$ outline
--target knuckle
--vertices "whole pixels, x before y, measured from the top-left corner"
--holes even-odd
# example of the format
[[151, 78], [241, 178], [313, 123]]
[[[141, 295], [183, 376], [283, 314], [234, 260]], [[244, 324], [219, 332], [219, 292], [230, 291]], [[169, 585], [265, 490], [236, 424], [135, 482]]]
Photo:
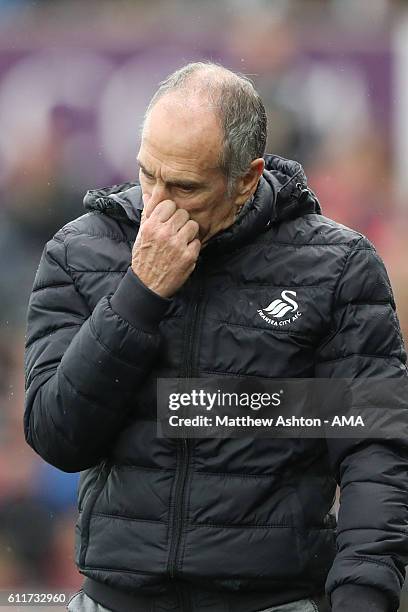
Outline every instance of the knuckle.
[[144, 223], [142, 228], [140, 230], [140, 234], [147, 238], [151, 238], [153, 234], [153, 225], [147, 218]]
[[192, 259], [190, 251], [188, 249], [184, 249], [181, 254], [180, 257], [182, 261], [183, 264], [188, 264], [190, 263]]
[[186, 252], [186, 261], [189, 263], [195, 262], [197, 259], [198, 254], [199, 252], [199, 248], [198, 248], [194, 245], [193, 247], [189, 248]]

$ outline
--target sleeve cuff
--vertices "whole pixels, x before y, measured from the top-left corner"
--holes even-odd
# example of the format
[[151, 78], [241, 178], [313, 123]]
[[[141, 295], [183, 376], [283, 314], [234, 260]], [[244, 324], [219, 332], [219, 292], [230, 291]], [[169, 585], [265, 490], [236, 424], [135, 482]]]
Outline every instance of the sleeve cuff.
[[394, 612], [390, 605], [386, 595], [383, 591], [369, 586], [347, 583], [336, 588], [331, 595], [331, 600], [332, 612], [347, 612], [351, 610], [354, 612], [385, 612]]
[[172, 300], [160, 296], [148, 288], [129, 267], [127, 271], [110, 300], [111, 307], [117, 314], [130, 323], [133, 327], [142, 329], [151, 333], [157, 332], [157, 327], [164, 314]]

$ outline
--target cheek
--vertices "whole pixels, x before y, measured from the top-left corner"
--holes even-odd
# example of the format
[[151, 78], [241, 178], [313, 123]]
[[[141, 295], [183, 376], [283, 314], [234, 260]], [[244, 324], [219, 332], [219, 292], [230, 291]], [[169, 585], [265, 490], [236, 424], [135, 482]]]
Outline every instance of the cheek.
[[201, 229], [207, 229], [211, 222], [214, 212], [211, 202], [203, 201], [202, 199], [192, 200], [189, 202], [181, 200], [178, 202], [176, 198], [176, 205], [181, 208], [185, 209], [189, 214], [191, 219], [195, 221], [199, 224]]
[[179, 207], [183, 208], [189, 212], [191, 216], [203, 218], [214, 214], [218, 206], [219, 199], [216, 194], [205, 193], [186, 199], [176, 199], [176, 203]]

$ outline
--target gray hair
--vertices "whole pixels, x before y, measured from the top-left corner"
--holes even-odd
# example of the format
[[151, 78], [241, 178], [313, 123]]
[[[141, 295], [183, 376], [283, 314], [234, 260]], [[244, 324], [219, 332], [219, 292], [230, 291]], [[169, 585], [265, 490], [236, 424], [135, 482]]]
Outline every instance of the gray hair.
[[166, 94], [178, 90], [187, 90], [187, 95], [198, 92], [213, 107], [220, 122], [223, 132], [223, 144], [219, 162], [220, 168], [227, 177], [228, 193], [231, 195], [237, 179], [246, 173], [252, 161], [263, 156], [265, 151], [267, 132], [267, 119], [265, 109], [260, 96], [249, 79], [242, 74], [233, 72], [218, 64], [211, 62], [196, 62], [188, 64], [171, 74], [159, 84], [159, 87], [148, 105], [145, 116], [145, 120], [155, 103]]

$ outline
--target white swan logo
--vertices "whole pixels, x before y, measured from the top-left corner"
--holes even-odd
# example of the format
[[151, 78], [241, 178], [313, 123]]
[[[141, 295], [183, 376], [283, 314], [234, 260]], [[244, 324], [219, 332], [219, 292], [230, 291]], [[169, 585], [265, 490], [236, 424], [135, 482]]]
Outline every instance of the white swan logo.
[[287, 295], [291, 294], [296, 298], [296, 292], [292, 291], [286, 290], [281, 293], [281, 299], [278, 298], [271, 302], [271, 304], [262, 310], [270, 316], [277, 318], [281, 318], [290, 311], [294, 311], [298, 310], [298, 303]]
[[[283, 326], [294, 321], [300, 317], [302, 313], [298, 310], [299, 308], [298, 302], [292, 298], [296, 298], [296, 291], [288, 290], [281, 291], [281, 297], [274, 300], [265, 308], [257, 310], [258, 313], [265, 321], [274, 326]], [[288, 317], [284, 318], [286, 315], [291, 315]]]

